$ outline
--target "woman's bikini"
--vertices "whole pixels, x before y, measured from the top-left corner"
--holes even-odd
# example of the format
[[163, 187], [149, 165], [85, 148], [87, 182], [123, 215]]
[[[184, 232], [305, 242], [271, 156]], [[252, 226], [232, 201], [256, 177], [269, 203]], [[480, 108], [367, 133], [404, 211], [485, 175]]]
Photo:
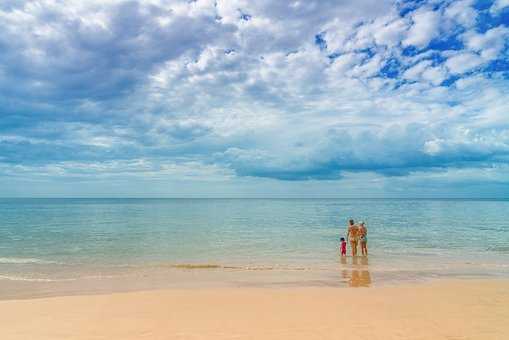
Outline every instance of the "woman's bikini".
[[367, 230], [364, 228], [359, 228], [360, 238], [359, 238], [361, 242], [367, 242]]

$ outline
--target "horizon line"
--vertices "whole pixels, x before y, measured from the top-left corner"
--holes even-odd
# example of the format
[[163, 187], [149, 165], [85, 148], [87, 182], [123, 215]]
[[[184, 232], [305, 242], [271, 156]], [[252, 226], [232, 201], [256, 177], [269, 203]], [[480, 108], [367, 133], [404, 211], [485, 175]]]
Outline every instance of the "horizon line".
[[508, 200], [509, 197], [435, 197], [431, 196], [427, 197], [403, 197], [399, 196], [385, 197], [348, 197], [326, 196], [250, 196], [200, 196], [170, 196], [166, 197], [162, 196], [127, 196], [125, 197], [115, 196], [38, 196], [0, 196], [0, 199], [381, 199], [379, 200], [388, 199], [397, 199], [420, 200], [428, 200], [432, 199], [441, 200], [455, 199], [472, 200]]

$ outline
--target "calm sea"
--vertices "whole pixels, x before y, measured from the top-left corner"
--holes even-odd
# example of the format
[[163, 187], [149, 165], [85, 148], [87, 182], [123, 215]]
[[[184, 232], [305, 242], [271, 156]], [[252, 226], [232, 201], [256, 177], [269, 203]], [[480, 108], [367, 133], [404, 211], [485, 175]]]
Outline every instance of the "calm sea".
[[[156, 273], [175, 271], [251, 271], [292, 272], [292, 281], [307, 275], [303, 273], [322, 273], [314, 279], [350, 282], [357, 279], [367, 281], [368, 285], [378, 281], [438, 277], [464, 277], [509, 276], [509, 200], [478, 200], [442, 199], [436, 200], [386, 199], [0, 199], [0, 282], [62, 282], [84, 278], [106, 278], [143, 272], [147, 278], [147, 267]], [[338, 241], [345, 233], [348, 218], [366, 221], [369, 233], [369, 257], [365, 259], [338, 259]]]

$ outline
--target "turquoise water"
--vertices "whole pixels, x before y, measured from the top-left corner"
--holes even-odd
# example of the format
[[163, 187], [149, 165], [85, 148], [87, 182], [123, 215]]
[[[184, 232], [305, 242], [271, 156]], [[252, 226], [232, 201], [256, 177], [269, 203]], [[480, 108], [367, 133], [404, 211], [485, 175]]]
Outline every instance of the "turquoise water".
[[[505, 276], [509, 275], [509, 200], [419, 200], [397, 199], [0, 199], [0, 280], [31, 280], [73, 279], [84, 273], [117, 273], [120, 268], [140, 268], [150, 266], [166, 268], [176, 265], [214, 265], [244, 269], [321, 270], [330, 273], [339, 272], [342, 264], [338, 257], [337, 249], [339, 237], [344, 236], [347, 219], [352, 218], [367, 222], [369, 233], [369, 263], [363, 262], [364, 267], [368, 265], [373, 279], [394, 275], [415, 277], [419, 273], [431, 276], [464, 275], [482, 275]], [[356, 263], [346, 262], [349, 268]]]

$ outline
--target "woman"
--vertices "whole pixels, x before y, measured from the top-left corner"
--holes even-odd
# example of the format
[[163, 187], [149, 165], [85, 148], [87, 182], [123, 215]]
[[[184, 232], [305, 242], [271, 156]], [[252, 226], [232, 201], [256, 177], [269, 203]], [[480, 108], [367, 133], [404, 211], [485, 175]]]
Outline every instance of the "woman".
[[364, 222], [360, 222], [358, 231], [359, 233], [359, 238], [361, 249], [362, 254], [363, 256], [367, 256], [368, 255], [367, 244], [367, 228]]
[[352, 253], [352, 257], [357, 255], [357, 248], [359, 236], [359, 230], [357, 225], [355, 225], [354, 221], [355, 220], [351, 219], [349, 221], [349, 225], [347, 231], [347, 239], [350, 243]]

